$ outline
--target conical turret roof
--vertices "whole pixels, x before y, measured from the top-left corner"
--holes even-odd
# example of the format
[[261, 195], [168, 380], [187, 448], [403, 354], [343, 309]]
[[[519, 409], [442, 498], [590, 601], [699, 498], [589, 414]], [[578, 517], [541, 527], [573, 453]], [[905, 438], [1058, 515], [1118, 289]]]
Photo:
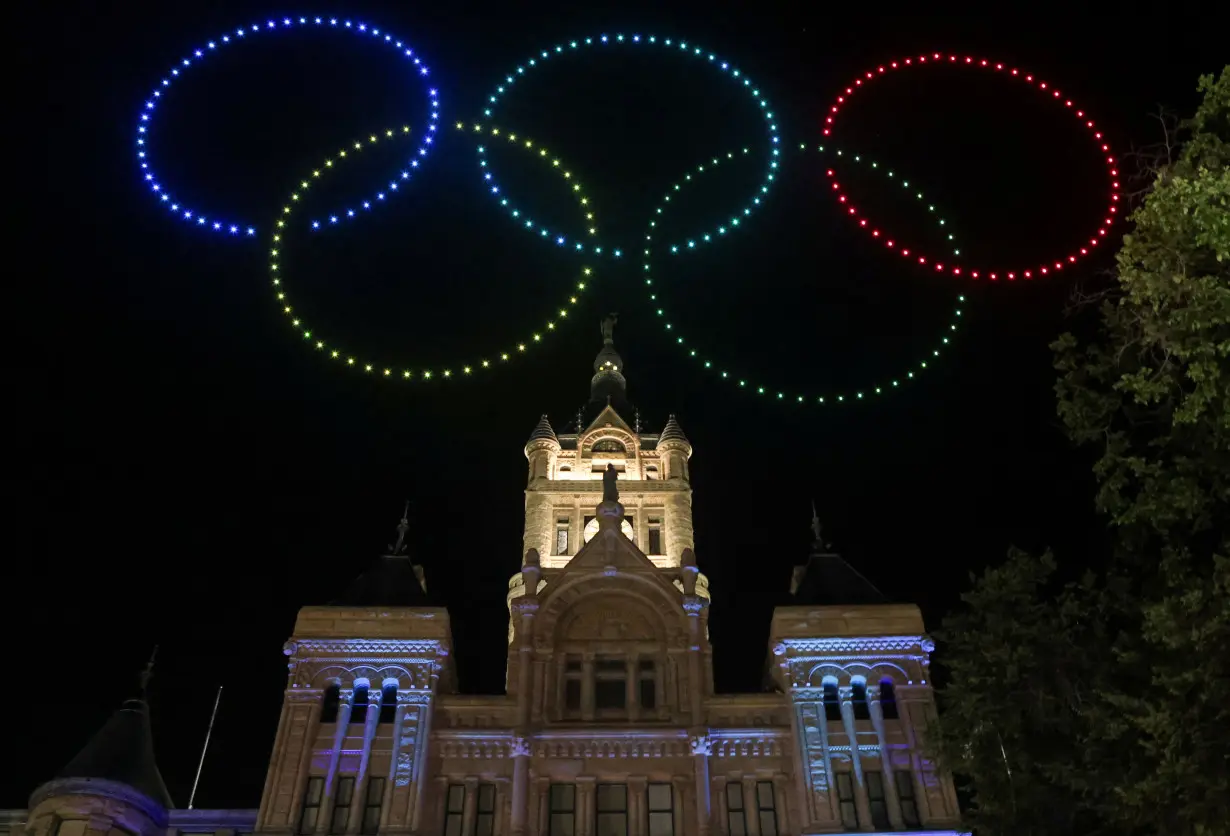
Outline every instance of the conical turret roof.
[[80, 752], [58, 773], [57, 778], [88, 778], [109, 780], [124, 784], [138, 791], [168, 810], [174, 806], [155, 761], [147, 703], [141, 699], [132, 699], [125, 702], [111, 717]]
[[691, 446], [687, 438], [677, 420], [675, 415], [671, 414], [659, 437], [659, 447], [663, 442], [672, 441], [679, 441]]
[[528, 441], [531, 442], [538, 440], [549, 440], [558, 443], [557, 437], [550, 423], [546, 414], [543, 414], [531, 434]]

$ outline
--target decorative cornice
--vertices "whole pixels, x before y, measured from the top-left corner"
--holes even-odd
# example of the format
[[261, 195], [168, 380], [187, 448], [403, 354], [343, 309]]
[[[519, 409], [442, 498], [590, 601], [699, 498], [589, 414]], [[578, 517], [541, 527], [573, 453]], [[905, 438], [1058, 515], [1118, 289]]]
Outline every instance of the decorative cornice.
[[353, 657], [358, 656], [398, 656], [401, 662], [407, 657], [423, 656], [432, 657], [449, 655], [449, 650], [444, 639], [373, 639], [351, 638], [344, 639], [322, 638], [299, 638], [295, 637], [284, 646], [284, 653], [302, 658], [320, 655]]
[[[925, 636], [882, 636], [882, 637], [782, 639], [773, 646], [774, 656], [788, 655], [792, 657], [802, 653], [819, 654], [862, 653], [873, 652], [882, 654], [893, 651], [903, 652], [920, 650], [928, 653], [935, 648]], [[932, 650], [926, 649], [929, 644]]]

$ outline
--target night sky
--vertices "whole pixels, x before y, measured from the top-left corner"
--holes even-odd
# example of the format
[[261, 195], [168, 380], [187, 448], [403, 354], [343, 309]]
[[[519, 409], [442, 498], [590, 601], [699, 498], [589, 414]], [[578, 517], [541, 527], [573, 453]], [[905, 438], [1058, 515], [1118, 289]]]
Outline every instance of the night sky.
[[[19, 141], [31, 146], [8, 160], [19, 233], [8, 249], [18, 375], [6, 587], [16, 779], [0, 787], [0, 807], [21, 807], [132, 691], [153, 644], [161, 646], [150, 695], [160, 767], [175, 800], [185, 806], [216, 687], [226, 686], [196, 806], [256, 807], [286, 683], [282, 647], [301, 605], [326, 603], [391, 542], [404, 500], [411, 502], [411, 548], [425, 563], [431, 594], [450, 610], [462, 689], [493, 694], [503, 688], [507, 578], [519, 568], [526, 437], [544, 411], [563, 433], [586, 398], [602, 313], [619, 311], [616, 342], [645, 427], [655, 432], [673, 411], [691, 440], [697, 556], [713, 590], [712, 633], [719, 691], [758, 688], [771, 609], [786, 599], [791, 565], [806, 558], [813, 498], [835, 546], [892, 599], [918, 602], [932, 627], [957, 601], [971, 573], [1003, 558], [1009, 546], [1054, 549], [1068, 570], [1096, 564], [1103, 544], [1087, 455], [1070, 449], [1056, 420], [1048, 342], [1063, 329], [1071, 290], [1104, 284], [1114, 244], [1060, 277], [990, 286], [928, 276], [856, 231], [825, 188], [832, 165], [869, 213], [928, 252], [942, 252], [949, 231], [971, 260], [1004, 264], [1053, 258], [1087, 237], [1106, 206], [1100, 156], [1072, 119], [1025, 85], [945, 67], [879, 81], [844, 112], [839, 145], [894, 170], [924, 193], [935, 214], [876, 171], [809, 151], [831, 98], [862, 71], [906, 54], [949, 50], [1019, 66], [1051, 80], [1100, 122], [1117, 153], [1158, 140], [1156, 106], [1191, 113], [1197, 76], [1218, 68], [1217, 27], [1152, 32], [1144, 22], [1053, 16], [1036, 6], [938, 14], [868, 3], [800, 14], [768, 4], [561, 4], [376, 4], [301, 10], [239, 3], [46, 4], [19, 34]], [[455, 135], [453, 122], [474, 119], [497, 81], [527, 57], [558, 42], [606, 31], [691, 39], [741, 67], [772, 105], [782, 138], [782, 173], [763, 204], [727, 242], [653, 264], [659, 300], [649, 302], [639, 261], [580, 260], [518, 228], [484, 188], [472, 138]], [[661, 236], [688, 237], [745, 206], [764, 172], [768, 134], [757, 107], [726, 75], [665, 50], [596, 49], [543, 66], [508, 94], [492, 120], [555, 151], [587, 189], [602, 238], [637, 252], [651, 212], [672, 183], [710, 157], [751, 148], [673, 203]], [[361, 223], [288, 241], [282, 264], [300, 312], [330, 338], [393, 368], [455, 368], [527, 340], [566, 299], [584, 263], [595, 276], [564, 325], [506, 368], [467, 380], [383, 381], [340, 366], [304, 344], [274, 303], [267, 265], [268, 227], [296, 183], [340, 148], [379, 130], [427, 122], [425, 87], [393, 53], [356, 38], [296, 31], [262, 36], [187, 73], [159, 108], [151, 158], [165, 182], [194, 205], [260, 225], [257, 240], [228, 240], [171, 217], [139, 181], [134, 142], [136, 117], [153, 84], [185, 53], [223, 31], [286, 14], [335, 14], [387, 28], [422, 54], [441, 99], [440, 140], [409, 186]], [[585, 231], [562, 178], [523, 153], [493, 146], [490, 161], [507, 196], [569, 235]], [[966, 295], [961, 328], [915, 381], [888, 394], [819, 407], [750, 394], [713, 375], [674, 342], [678, 333], [717, 366], [791, 396], [875, 387], [925, 358], [951, 320], [958, 291]], [[408, 156], [410, 144], [384, 143], [338, 171], [297, 217], [366, 199]]]

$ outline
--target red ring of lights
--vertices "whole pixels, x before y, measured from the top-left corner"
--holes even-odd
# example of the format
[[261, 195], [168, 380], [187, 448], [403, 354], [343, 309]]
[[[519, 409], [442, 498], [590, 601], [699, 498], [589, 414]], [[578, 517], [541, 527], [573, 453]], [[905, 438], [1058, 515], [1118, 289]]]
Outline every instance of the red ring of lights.
[[[1110, 148], [1083, 110], [1075, 109], [1072, 101], [1064, 98], [1058, 90], [1017, 69], [1005, 69], [1005, 64], [947, 54], [937, 53], [902, 59], [877, 67], [875, 72], [866, 72], [863, 78], [856, 79], [836, 100], [826, 118], [823, 134], [831, 137], [836, 115], [851, 96], [868, 81], [888, 72], [930, 62], [964, 65], [1005, 73], [1050, 94], [1050, 98], [1073, 111], [1076, 118], [1082, 122], [1099, 146], [1107, 165], [1111, 188], [1110, 201], [1106, 215], [1086, 245], [1058, 260], [1027, 269], [1004, 271], [971, 270], [960, 265], [932, 260], [915, 252], [913, 256], [917, 263], [958, 277], [965, 275], [975, 279], [985, 276], [993, 281], [1003, 277], [1013, 281], [1019, 276], [1028, 279], [1034, 278], [1034, 274], [1046, 275], [1052, 270], [1058, 271], [1088, 254], [1105, 236], [1117, 213], [1117, 204], [1120, 199], [1118, 176], [1115, 159], [1109, 154]], [[911, 249], [892, 240], [859, 214], [835, 178], [835, 172], [830, 168], [826, 173], [839, 202], [845, 205], [846, 214], [874, 237], [881, 239], [885, 246], [907, 258], [911, 258]]]

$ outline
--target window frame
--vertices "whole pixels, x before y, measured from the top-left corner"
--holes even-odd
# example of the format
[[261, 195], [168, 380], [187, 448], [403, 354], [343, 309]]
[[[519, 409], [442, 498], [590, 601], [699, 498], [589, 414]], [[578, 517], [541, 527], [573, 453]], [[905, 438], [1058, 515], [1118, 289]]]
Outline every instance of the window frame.
[[[477, 784], [475, 788], [475, 816], [473, 828], [473, 836], [493, 836], [495, 829], [495, 821], [497, 802], [496, 784], [488, 782]], [[484, 794], [488, 795], [488, 804], [484, 804]]]
[[[463, 836], [466, 789], [465, 785], [460, 783], [449, 783], [446, 788], [444, 802], [443, 826], [442, 830], [443, 836]], [[453, 809], [453, 802], [455, 791], [459, 791], [460, 800], [456, 809]], [[455, 830], [449, 830], [453, 822], [457, 823]]]
[[[609, 821], [611, 817], [618, 821], [622, 817], [623, 826], [622, 831], [625, 836], [629, 833], [630, 826], [628, 785], [626, 784], [604, 782], [595, 784], [594, 791], [594, 834], [601, 833], [601, 825], [604, 820]], [[602, 808], [603, 789], [609, 790], [613, 789], [622, 790], [622, 806], [614, 808]]]
[[[387, 787], [387, 778], [380, 776], [369, 776], [367, 786], [364, 793], [364, 801], [362, 818], [360, 824], [360, 836], [374, 836], [378, 833]], [[369, 816], [375, 811], [375, 824], [369, 827]], [[373, 793], [377, 794], [377, 798], [373, 804]]]
[[[834, 773], [834, 776], [838, 799], [839, 817], [843, 827], [851, 829], [859, 829], [861, 825], [860, 819], [855, 798], [854, 776], [852, 772], [842, 771]], [[847, 808], [852, 815], [846, 816]]]
[[[577, 784], [561, 784], [553, 783], [548, 785], [548, 817], [547, 828], [548, 836], [568, 836], [556, 830], [555, 824], [557, 816], [568, 816], [571, 821], [571, 830], [575, 835], [577, 806]], [[566, 788], [570, 791], [571, 802], [567, 807], [557, 806], [555, 789]]]
[[[776, 807], [776, 789], [772, 780], [757, 780], [755, 786], [757, 821], [761, 836], [779, 836], [779, 824]], [[765, 814], [771, 815], [772, 832], [767, 832], [765, 826]], [[767, 787], [769, 803], [767, 807], [763, 802], [763, 791]]]
[[[645, 805], [646, 813], [646, 836], [675, 836], [674, 823], [675, 800], [673, 783], [667, 782], [649, 782], [646, 787]], [[669, 803], [668, 807], [655, 807], [652, 798], [652, 789], [656, 787], [665, 787], [668, 793]], [[669, 827], [665, 833], [655, 832], [653, 823], [655, 814], [660, 816], [664, 814], [668, 815]]]
[[[331, 836], [344, 836], [348, 827], [351, 811], [353, 807], [357, 778], [353, 775], [339, 775], [330, 815], [327, 833]], [[343, 818], [339, 828], [337, 820], [340, 811]], [[348, 792], [343, 795], [343, 787], [348, 788]]]
[[[300, 836], [304, 836], [315, 832], [319, 824], [319, 816], [324, 800], [324, 776], [309, 775], [306, 783], [302, 802], [300, 806], [298, 827], [296, 829]], [[306, 813], [310, 808], [314, 813], [309, 827], [305, 825]], [[317, 788], [316, 799], [312, 802], [313, 788]]]
[[[730, 836], [747, 836], [746, 800], [744, 796], [742, 781], [726, 781], [726, 808], [728, 829]], [[737, 814], [739, 824], [737, 829], [734, 825]], [[733, 803], [734, 799], [738, 800], [737, 805]]]
[[[629, 708], [627, 698], [627, 657], [608, 655], [596, 657], [592, 668], [594, 705], [595, 714], [608, 717], [625, 715]], [[604, 705], [601, 695], [605, 690], [612, 696], [616, 694], [616, 689], [610, 686], [616, 683], [619, 684], [617, 704]], [[606, 689], [599, 686], [608, 685]]]
[[912, 771], [906, 770], [894, 771], [894, 782], [904, 825], [908, 827], [922, 827], [921, 818], [917, 801]]
[[869, 808], [873, 827], [880, 829], [891, 829], [891, 822], [889, 817], [883, 772], [879, 770], [863, 770], [867, 786]]

